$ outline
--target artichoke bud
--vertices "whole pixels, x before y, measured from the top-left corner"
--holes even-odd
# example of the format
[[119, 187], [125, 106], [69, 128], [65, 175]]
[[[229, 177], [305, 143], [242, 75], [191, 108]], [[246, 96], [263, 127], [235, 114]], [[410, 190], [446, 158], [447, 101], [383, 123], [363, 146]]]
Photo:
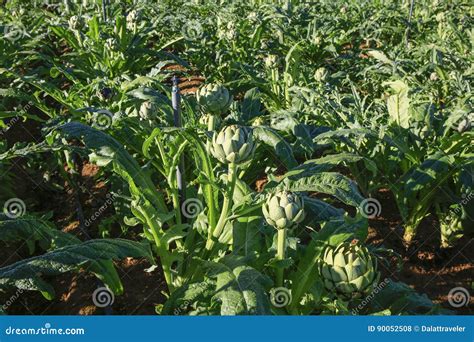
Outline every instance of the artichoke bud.
[[278, 56], [272, 54], [267, 56], [266, 56], [264, 60], [266, 68], [276, 68], [278, 65]]
[[210, 148], [211, 154], [222, 163], [241, 163], [245, 161], [253, 154], [255, 147], [252, 129], [235, 125], [224, 127], [218, 134], [214, 134]]
[[[207, 128], [209, 124], [212, 114], [203, 114], [199, 119], [199, 124]], [[219, 127], [221, 123], [221, 121], [220, 117], [216, 116], [214, 116], [215, 127]]]
[[266, 125], [267, 123], [264, 117], [260, 116], [256, 118], [255, 118], [253, 122], [252, 121], [252, 126], [256, 127]]
[[213, 114], [221, 114], [227, 111], [231, 104], [233, 100], [232, 96], [229, 92], [227, 88], [222, 85], [218, 84], [209, 84], [204, 86], [198, 90], [196, 95], [198, 104], [207, 112]]
[[142, 120], [152, 120], [157, 116], [158, 108], [158, 107], [155, 102], [150, 101], [146, 101], [141, 104], [139, 112], [139, 115]]
[[126, 23], [127, 29], [132, 30], [136, 28], [140, 16], [138, 11], [137, 10], [133, 10], [129, 12], [126, 17]]
[[290, 228], [301, 222], [305, 218], [304, 203], [302, 198], [296, 194], [288, 191], [281, 191], [274, 194], [271, 194], [263, 205], [262, 210], [267, 223], [279, 230], [280, 229]]
[[320, 271], [325, 288], [329, 291], [338, 295], [347, 300], [365, 296], [372, 292], [380, 277], [380, 273], [377, 270], [377, 263], [375, 258], [373, 258], [367, 248], [361, 245], [356, 240], [351, 243], [344, 242], [335, 247], [330, 245], [325, 249], [320, 266]]
[[82, 28], [84, 24], [82, 17], [74, 15], [70, 17], [68, 21], [68, 25], [71, 30], [78, 30]]
[[326, 81], [328, 74], [328, 72], [326, 68], [322, 67], [319, 67], [315, 72], [314, 76], [315, 80], [319, 82], [323, 82]]
[[466, 131], [470, 130], [471, 126], [471, 122], [469, 118], [467, 117], [461, 120], [458, 125], [457, 130], [460, 133], [462, 133]]
[[112, 51], [117, 49], [118, 45], [115, 39], [113, 38], [107, 38], [104, 45], [104, 49], [108, 51]]

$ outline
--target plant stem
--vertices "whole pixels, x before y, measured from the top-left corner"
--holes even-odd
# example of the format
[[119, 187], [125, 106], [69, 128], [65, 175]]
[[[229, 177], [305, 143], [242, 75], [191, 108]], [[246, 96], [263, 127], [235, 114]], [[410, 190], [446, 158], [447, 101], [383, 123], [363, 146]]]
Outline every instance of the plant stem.
[[[208, 131], [210, 132], [214, 132], [216, 124], [215, 115], [209, 114], [208, 113], [209, 117], [208, 126]], [[210, 152], [210, 146], [211, 142], [209, 139], [206, 143], [206, 150], [209, 154]]]
[[[286, 246], [286, 229], [278, 229], [277, 242], [277, 259], [280, 260], [284, 260], [285, 258]], [[283, 286], [283, 282], [284, 270], [283, 268], [278, 268], [277, 271], [277, 286], [279, 287]]]
[[228, 167], [228, 188], [226, 193], [224, 196], [223, 204], [220, 216], [216, 227], [212, 233], [211, 238], [207, 240], [206, 247], [206, 251], [211, 251], [222, 232], [225, 226], [226, 221], [230, 210], [232, 206], [232, 199], [235, 187], [237, 176], [237, 165], [234, 163], [230, 163]]

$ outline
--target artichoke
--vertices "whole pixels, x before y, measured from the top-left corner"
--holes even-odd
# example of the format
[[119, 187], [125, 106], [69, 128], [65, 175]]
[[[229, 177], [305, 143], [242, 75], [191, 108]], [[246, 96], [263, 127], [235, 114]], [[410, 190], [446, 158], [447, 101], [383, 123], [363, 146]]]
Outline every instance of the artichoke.
[[278, 229], [290, 228], [303, 220], [305, 216], [304, 207], [304, 202], [302, 198], [296, 194], [286, 191], [282, 191], [271, 195], [270, 195], [262, 206], [262, 210], [267, 223]]
[[75, 31], [80, 29], [84, 26], [84, 22], [83, 18], [79, 16], [74, 15], [70, 17], [68, 21], [68, 25], [70, 29]]
[[126, 25], [127, 29], [131, 30], [135, 30], [137, 28], [137, 24], [139, 20], [140, 16], [140, 14], [137, 10], [133, 10], [129, 12], [126, 17]]
[[227, 88], [222, 85], [218, 84], [209, 84], [202, 87], [198, 90], [196, 95], [198, 104], [208, 113], [216, 115], [217, 114], [221, 114], [228, 110], [233, 100], [232, 96], [227, 89]]
[[372, 257], [367, 248], [359, 244], [355, 239], [352, 243], [345, 242], [340, 244], [337, 247], [329, 246], [325, 249], [320, 266], [320, 271], [325, 288], [347, 300], [356, 298], [360, 298], [372, 292], [380, 277], [380, 275], [377, 270], [377, 266], [376, 259]]
[[210, 151], [214, 157], [223, 163], [240, 163], [248, 159], [253, 153], [255, 147], [252, 130], [246, 127], [242, 127], [235, 125], [224, 127], [218, 134], [214, 134], [210, 147]]
[[466, 117], [461, 120], [458, 125], [457, 130], [459, 133], [463, 133], [466, 131], [470, 130], [471, 126], [471, 122], [469, 118], [470, 117]]
[[319, 67], [315, 72], [314, 77], [316, 81], [320, 82], [324, 82], [327, 80], [328, 76], [328, 72], [326, 68], [322, 67]]
[[255, 118], [252, 123], [252, 126], [256, 127], [265, 125], [267, 124], [267, 120], [263, 117], [261, 116], [259, 116]]
[[139, 112], [140, 119], [145, 120], [152, 120], [156, 118], [158, 110], [158, 106], [155, 102], [151, 101], [146, 101], [141, 104]]
[[[207, 128], [212, 115], [210, 114], [203, 114], [199, 119], [199, 124]], [[221, 124], [221, 120], [219, 117], [215, 116], [214, 117], [214, 123], [215, 127], [219, 127]]]

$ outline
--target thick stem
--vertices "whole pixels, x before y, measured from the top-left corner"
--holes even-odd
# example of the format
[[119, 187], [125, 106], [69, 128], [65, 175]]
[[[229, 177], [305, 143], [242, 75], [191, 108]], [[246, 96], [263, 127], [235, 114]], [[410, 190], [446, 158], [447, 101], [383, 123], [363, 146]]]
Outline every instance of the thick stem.
[[[215, 115], [209, 114], [208, 113], [209, 117], [208, 126], [208, 131], [210, 132], [214, 132], [216, 127], [216, 119]], [[210, 146], [211, 142], [209, 139], [206, 144], [206, 149], [209, 154], [210, 152]]]
[[211, 237], [206, 244], [206, 251], [211, 251], [222, 232], [225, 226], [226, 221], [230, 210], [232, 206], [232, 199], [234, 192], [237, 176], [237, 165], [234, 163], [230, 163], [228, 167], [228, 179], [229, 185], [226, 193], [224, 196], [223, 204], [220, 217]]
[[[278, 260], [283, 260], [285, 259], [286, 249], [286, 229], [278, 229], [277, 242], [277, 256], [276, 256]], [[282, 268], [278, 268], [277, 271], [277, 284], [278, 288], [283, 286], [284, 273], [284, 269]]]

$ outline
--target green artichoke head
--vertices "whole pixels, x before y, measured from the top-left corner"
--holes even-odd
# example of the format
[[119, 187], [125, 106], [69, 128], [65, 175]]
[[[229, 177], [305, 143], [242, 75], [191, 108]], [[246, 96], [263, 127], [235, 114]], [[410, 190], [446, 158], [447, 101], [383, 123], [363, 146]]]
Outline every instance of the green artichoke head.
[[217, 116], [213, 116], [212, 114], [203, 114], [199, 119], [199, 124], [205, 127], [206, 128], [208, 128], [209, 122], [212, 116], [213, 117], [214, 117], [215, 127], [220, 127], [221, 123], [222, 120]]
[[347, 300], [365, 296], [372, 292], [380, 277], [377, 267], [376, 259], [372, 257], [367, 248], [361, 245], [355, 240], [352, 242], [344, 242], [335, 247], [333, 246], [328, 246], [323, 253], [323, 257], [320, 266], [320, 272], [325, 286], [327, 290]]
[[152, 120], [157, 117], [158, 110], [158, 106], [155, 102], [151, 101], [146, 101], [142, 103], [140, 107], [139, 112], [140, 119], [145, 120]]
[[274, 194], [271, 194], [263, 205], [262, 210], [267, 223], [278, 229], [290, 228], [301, 222], [305, 218], [304, 203], [303, 198], [296, 194], [288, 191], [281, 191]]
[[205, 112], [215, 115], [221, 114], [227, 111], [231, 104], [233, 100], [232, 96], [229, 92], [227, 88], [220, 84], [207, 84], [202, 87], [198, 90], [196, 95], [198, 104], [203, 108]]
[[214, 134], [210, 148], [212, 155], [222, 163], [234, 163], [238, 164], [245, 161], [253, 154], [255, 147], [252, 130], [251, 128], [233, 125], [223, 128], [218, 134]]
[[80, 30], [84, 25], [84, 21], [82, 17], [80, 16], [74, 15], [70, 17], [68, 21], [68, 25], [71, 30]]
[[328, 76], [328, 72], [326, 68], [322, 67], [319, 67], [315, 72], [314, 77], [316, 81], [320, 82], [324, 82], [327, 80]]
[[267, 123], [266, 119], [264, 117], [260, 116], [259, 116], [255, 118], [252, 123], [252, 126], [256, 127], [266, 125]]

